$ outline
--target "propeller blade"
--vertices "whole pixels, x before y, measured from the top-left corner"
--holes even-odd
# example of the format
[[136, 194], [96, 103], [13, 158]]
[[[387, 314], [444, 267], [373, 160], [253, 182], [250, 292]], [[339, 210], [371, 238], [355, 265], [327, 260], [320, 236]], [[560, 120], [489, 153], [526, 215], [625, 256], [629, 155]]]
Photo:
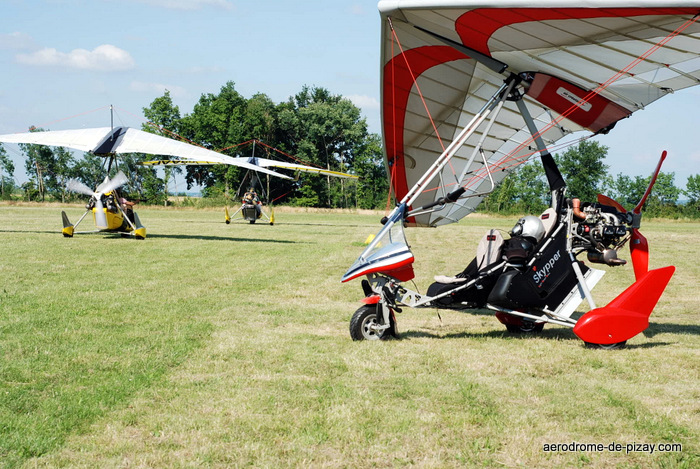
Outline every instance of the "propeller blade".
[[127, 182], [127, 178], [122, 171], [119, 171], [114, 178], [110, 180], [106, 177], [104, 182], [97, 187], [96, 192], [102, 194], [110, 192]]
[[69, 191], [78, 193], [91, 196], [94, 195], [94, 191], [84, 184], [76, 179], [71, 179], [66, 183], [66, 187]]
[[95, 197], [96, 202], [94, 207], [95, 219], [95, 224], [98, 229], [107, 229], [108, 227], [107, 222], [106, 215], [104, 211], [104, 207], [100, 197]]
[[645, 238], [637, 228], [633, 228], [630, 244], [630, 253], [633, 265], [636, 280], [639, 280], [642, 276], [648, 272], [649, 260], [649, 247], [647, 239]]
[[598, 202], [603, 205], [613, 207], [621, 213], [626, 213], [627, 211], [620, 203], [609, 197], [602, 194], [598, 194], [597, 197]]
[[109, 182], [109, 178], [110, 177], [106, 176], [103, 182], [99, 184], [95, 190], [96, 194], [97, 193], [103, 194], [105, 192], [102, 190]]
[[126, 183], [128, 180], [125, 174], [120, 170], [111, 180], [106, 183], [102, 189], [103, 194], [114, 190]]
[[662, 154], [655, 170], [650, 181], [650, 183], [645, 192], [643, 196], [635, 208], [634, 207], [633, 213], [640, 214], [643, 206], [651, 192], [652, 188], [655, 183], [661, 168], [661, 166], [667, 155], [667, 152], [664, 150]]

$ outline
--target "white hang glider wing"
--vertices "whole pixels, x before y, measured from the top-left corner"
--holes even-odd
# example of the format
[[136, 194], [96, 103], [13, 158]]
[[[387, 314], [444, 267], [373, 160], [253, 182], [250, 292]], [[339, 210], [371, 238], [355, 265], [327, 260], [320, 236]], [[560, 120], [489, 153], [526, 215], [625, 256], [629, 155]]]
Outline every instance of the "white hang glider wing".
[[141, 165], [156, 165], [169, 166], [195, 164], [201, 165], [226, 164], [238, 164], [243, 163], [251, 165], [262, 169], [253, 169], [265, 172], [264, 168], [273, 167], [287, 169], [291, 169], [295, 171], [321, 174], [343, 178], [359, 178], [357, 176], [346, 173], [316, 167], [276, 160], [261, 158], [255, 156], [255, 144], [257, 143], [271, 150], [287, 156], [291, 158], [296, 158], [287, 154], [256, 139], [254, 139], [235, 146], [238, 146], [253, 143], [253, 155], [249, 157], [231, 157], [232, 162], [210, 161], [203, 160], [195, 161], [171, 160], [162, 160], [142, 162]]
[[71, 148], [83, 151], [92, 152], [97, 155], [111, 155], [129, 153], [142, 153], [156, 155], [171, 156], [191, 161], [203, 161], [219, 164], [230, 164], [291, 180], [289, 176], [249, 163], [244, 159], [231, 157], [205, 148], [127, 127], [104, 127], [73, 130], [19, 133], [0, 135], [0, 142], [36, 144]]
[[[287, 169], [291, 169], [295, 171], [314, 173], [333, 176], [343, 178], [350, 178], [357, 179], [357, 176], [346, 173], [324, 169], [315, 167], [292, 163], [256, 157], [254, 157], [247, 160], [251, 163], [262, 167], [273, 167]], [[234, 158], [237, 159], [244, 160], [244, 158]]]
[[[226, 162], [225, 164], [235, 164], [242, 166], [240, 163], [251, 164], [258, 167], [252, 170], [264, 172], [263, 168], [273, 167], [285, 169], [291, 169], [295, 171], [321, 174], [344, 178], [352, 178], [356, 179], [359, 177], [351, 174], [334, 171], [298, 164], [256, 157], [247, 158], [239, 157], [231, 157], [230, 159], [235, 161], [235, 163], [230, 163]], [[166, 166], [189, 165], [193, 164], [202, 165], [224, 164], [224, 162], [218, 161], [168, 160], [154, 160], [140, 163], [143, 165], [159, 165]]]
[[[542, 152], [566, 135], [582, 129], [594, 133], [608, 133], [615, 123], [663, 96], [700, 83], [700, 1], [694, 0], [506, 0], [502, 1], [464, 0], [383, 0], [378, 3], [382, 19], [382, 100], [383, 134], [386, 162], [396, 199], [409, 205], [408, 223], [417, 226], [434, 226], [455, 222], [473, 211], [481, 201], [508, 173], [538, 151]], [[493, 124], [488, 116], [473, 124], [474, 129], [434, 173], [430, 169], [496, 95], [510, 94], [494, 111]], [[466, 190], [455, 203], [443, 203], [448, 194], [459, 188]], [[429, 211], [417, 209], [434, 204]]]

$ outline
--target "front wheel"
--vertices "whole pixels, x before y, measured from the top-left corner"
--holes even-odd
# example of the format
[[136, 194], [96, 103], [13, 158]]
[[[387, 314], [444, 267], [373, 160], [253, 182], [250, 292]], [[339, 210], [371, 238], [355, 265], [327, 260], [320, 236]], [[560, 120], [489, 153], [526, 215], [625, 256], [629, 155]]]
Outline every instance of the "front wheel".
[[361, 307], [354, 313], [350, 322], [350, 334], [352, 339], [356, 341], [361, 340], [384, 340], [392, 336], [397, 337], [397, 328], [392, 314], [390, 319], [391, 323], [389, 328], [380, 330], [381, 325], [379, 321], [379, 311], [381, 311], [381, 305], [376, 304], [374, 305], [365, 305]]

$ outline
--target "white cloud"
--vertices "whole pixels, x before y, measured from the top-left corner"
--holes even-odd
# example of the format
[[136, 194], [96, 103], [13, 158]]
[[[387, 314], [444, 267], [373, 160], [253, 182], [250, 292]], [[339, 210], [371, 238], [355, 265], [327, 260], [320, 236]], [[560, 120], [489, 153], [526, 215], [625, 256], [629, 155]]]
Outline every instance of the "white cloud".
[[137, 0], [138, 2], [147, 4], [158, 7], [179, 10], [199, 10], [209, 6], [229, 10], [235, 8], [232, 2], [228, 0]]
[[357, 106], [366, 111], [369, 110], [376, 110], [380, 109], [380, 105], [379, 101], [375, 98], [370, 96], [364, 95], [350, 95], [346, 98], [351, 101]]
[[29, 54], [18, 54], [16, 57], [17, 61], [22, 64], [36, 66], [53, 66], [84, 70], [105, 71], [123, 71], [135, 68], [135, 62], [129, 53], [113, 45], [105, 44], [97, 47], [91, 51], [83, 49], [75, 49], [67, 53], [61, 52], [53, 48], [45, 48]]
[[187, 96], [187, 93], [184, 87], [173, 85], [169, 85], [157, 83], [151, 83], [136, 81], [131, 81], [130, 88], [132, 91], [143, 92], [162, 94], [167, 90], [169, 91], [171, 96], [175, 98], [179, 98]]
[[0, 50], [27, 50], [34, 49], [37, 47], [33, 38], [29, 34], [18, 32], [12, 32], [14, 33], [0, 34]]
[[367, 13], [366, 12], [364, 6], [360, 4], [356, 3], [354, 3], [350, 8], [350, 13], [354, 15], [363, 16]]

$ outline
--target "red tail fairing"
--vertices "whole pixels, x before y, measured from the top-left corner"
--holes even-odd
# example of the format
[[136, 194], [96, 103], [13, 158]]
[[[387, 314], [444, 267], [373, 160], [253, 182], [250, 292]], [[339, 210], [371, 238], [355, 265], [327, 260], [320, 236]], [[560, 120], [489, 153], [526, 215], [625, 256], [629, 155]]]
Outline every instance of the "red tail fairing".
[[648, 319], [675, 271], [675, 267], [669, 266], [649, 271], [605, 307], [593, 309], [581, 317], [573, 329], [574, 333], [585, 342], [597, 344], [611, 344], [625, 341], [644, 331], [649, 325]]

